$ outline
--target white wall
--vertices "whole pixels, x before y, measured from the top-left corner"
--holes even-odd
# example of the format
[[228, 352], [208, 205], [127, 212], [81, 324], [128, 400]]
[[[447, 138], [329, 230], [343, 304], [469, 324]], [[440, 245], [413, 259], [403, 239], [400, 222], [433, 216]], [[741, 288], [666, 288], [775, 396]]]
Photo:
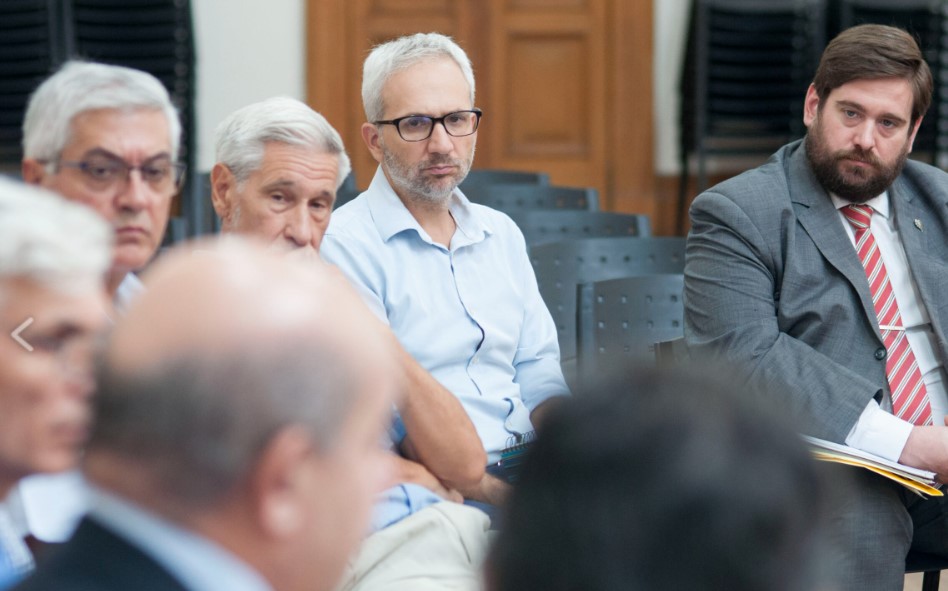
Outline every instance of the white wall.
[[197, 56], [196, 108], [197, 130], [197, 168], [206, 172], [214, 163], [214, 130], [223, 118], [236, 109], [256, 101], [278, 95], [285, 95], [301, 99], [305, 98], [305, 0], [192, 0]]
[[678, 147], [679, 137], [680, 81], [687, 37], [687, 30], [691, 0], [654, 0], [654, 58], [653, 71], [655, 164], [657, 175], [675, 175], [679, 173], [679, 152]]

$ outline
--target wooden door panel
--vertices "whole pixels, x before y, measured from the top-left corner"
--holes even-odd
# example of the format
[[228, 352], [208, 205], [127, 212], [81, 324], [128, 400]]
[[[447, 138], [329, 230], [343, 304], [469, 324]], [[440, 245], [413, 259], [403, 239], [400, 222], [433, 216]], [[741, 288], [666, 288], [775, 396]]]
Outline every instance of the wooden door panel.
[[543, 170], [550, 172], [552, 183], [595, 187], [602, 191], [606, 190], [605, 164], [602, 159], [604, 131], [604, 114], [599, 106], [605, 101], [605, 68], [603, 35], [597, 34], [603, 27], [605, 0], [538, 2], [530, 0], [493, 0], [495, 24], [492, 30], [492, 79], [501, 83], [493, 85], [491, 101], [499, 125], [490, 129], [490, 167]]
[[361, 102], [361, 68], [364, 57], [373, 45], [403, 34], [435, 30], [453, 36], [471, 56], [477, 81], [477, 105], [486, 111], [479, 134], [475, 167], [541, 170], [549, 173], [554, 183], [599, 188], [606, 209], [655, 214], [652, 155], [651, 74], [652, 4], [651, 0], [379, 0], [308, 0], [308, 89], [311, 104], [326, 115], [343, 136], [357, 172], [359, 186], [365, 187], [377, 167], [362, 142], [359, 129], [364, 120]]
[[[505, 159], [557, 157], [572, 158], [587, 158], [590, 153], [590, 101], [588, 96], [589, 78], [582, 72], [589, 59], [589, 51], [584, 39], [578, 35], [516, 35], [509, 40], [507, 50], [508, 75], [501, 88], [505, 95], [501, 98], [500, 119], [503, 135], [502, 152], [494, 157]], [[550, 94], [555, 94], [558, 100], [543, 100]]]

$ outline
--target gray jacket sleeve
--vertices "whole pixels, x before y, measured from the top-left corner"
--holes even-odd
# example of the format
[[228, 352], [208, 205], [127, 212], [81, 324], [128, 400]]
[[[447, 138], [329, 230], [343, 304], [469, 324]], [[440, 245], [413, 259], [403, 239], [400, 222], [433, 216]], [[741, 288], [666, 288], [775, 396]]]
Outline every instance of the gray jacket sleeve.
[[866, 321], [857, 319], [858, 309], [842, 313], [839, 307], [848, 305], [827, 288], [830, 282], [843, 294], [847, 288], [834, 278], [824, 277], [818, 253], [796, 222], [791, 200], [771, 197], [787, 191], [786, 186], [758, 174], [738, 192], [740, 200], [712, 189], [696, 198], [691, 210], [692, 229], [687, 242], [684, 295], [685, 301], [685, 335], [693, 356], [713, 359], [724, 375], [737, 377], [781, 398], [794, 410], [803, 414], [802, 425], [808, 434], [842, 443], [871, 398], [880, 394], [879, 373], [872, 360], [873, 344], [869, 341], [861, 345], [871, 371], [868, 376], [846, 362], [841, 352], [851, 347], [849, 328], [834, 333], [833, 322], [852, 323], [862, 332]]

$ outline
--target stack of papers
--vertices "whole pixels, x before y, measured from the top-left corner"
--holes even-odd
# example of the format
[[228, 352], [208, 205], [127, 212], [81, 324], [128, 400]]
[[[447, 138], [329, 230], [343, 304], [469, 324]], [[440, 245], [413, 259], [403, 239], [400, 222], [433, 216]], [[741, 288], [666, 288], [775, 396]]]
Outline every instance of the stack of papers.
[[812, 437], [804, 436], [814, 456], [819, 460], [860, 467], [867, 469], [901, 484], [921, 496], [943, 496], [943, 492], [937, 487], [936, 475], [930, 472], [906, 466], [851, 447]]

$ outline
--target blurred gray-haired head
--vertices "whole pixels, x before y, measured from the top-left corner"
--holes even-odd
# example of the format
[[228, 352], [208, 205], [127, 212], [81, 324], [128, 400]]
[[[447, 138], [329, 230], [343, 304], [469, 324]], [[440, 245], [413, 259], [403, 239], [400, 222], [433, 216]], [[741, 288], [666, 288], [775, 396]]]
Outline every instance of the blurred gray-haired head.
[[7, 279], [24, 278], [54, 290], [69, 292], [103, 284], [105, 273], [110, 266], [113, 234], [111, 229], [92, 209], [68, 201], [47, 190], [0, 177], [0, 282]]
[[198, 511], [209, 507], [236, 488], [274, 436], [287, 427], [305, 428], [317, 453], [328, 453], [339, 440], [339, 433], [362, 399], [379, 391], [368, 387], [391, 362], [388, 346], [371, 315], [341, 276], [309, 260], [306, 265], [263, 250], [234, 236], [198, 251], [177, 250], [167, 254], [144, 276], [149, 290], [134, 302], [114, 332], [98, 376], [99, 389], [94, 401], [96, 421], [87, 450], [88, 465], [103, 457], [120, 457], [150, 483], [149, 492], [173, 510]]

